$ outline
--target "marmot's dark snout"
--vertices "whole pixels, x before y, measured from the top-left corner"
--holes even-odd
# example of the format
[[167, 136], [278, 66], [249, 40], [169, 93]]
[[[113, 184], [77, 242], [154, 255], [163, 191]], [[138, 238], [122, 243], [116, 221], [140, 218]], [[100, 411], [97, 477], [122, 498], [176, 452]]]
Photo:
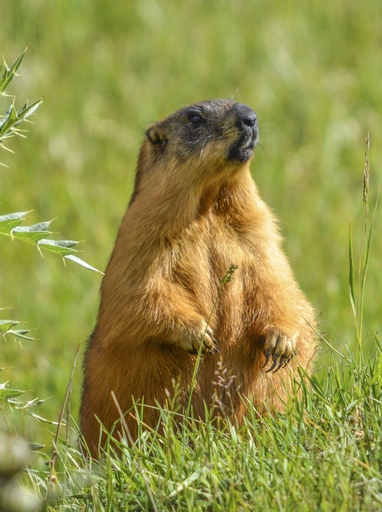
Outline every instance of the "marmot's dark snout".
[[251, 108], [246, 105], [240, 103], [236, 103], [233, 108], [235, 112], [240, 126], [246, 127], [253, 128], [257, 125], [257, 116], [255, 112]]
[[241, 134], [239, 138], [230, 148], [228, 155], [228, 160], [233, 160], [241, 162], [246, 162], [251, 158], [259, 137], [259, 129], [257, 121], [257, 115], [251, 108], [243, 104], [237, 103], [233, 106], [233, 110], [236, 116], [236, 122]]

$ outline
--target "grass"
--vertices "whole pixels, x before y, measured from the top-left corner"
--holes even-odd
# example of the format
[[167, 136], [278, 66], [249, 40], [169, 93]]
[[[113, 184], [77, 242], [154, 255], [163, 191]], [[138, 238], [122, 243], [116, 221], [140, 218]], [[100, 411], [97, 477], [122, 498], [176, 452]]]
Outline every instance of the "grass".
[[[263, 425], [252, 421], [241, 433], [229, 426], [219, 431], [209, 424], [196, 426], [164, 440], [152, 432], [149, 451], [144, 444], [135, 449], [125, 449], [121, 460], [111, 455], [102, 470], [95, 466], [90, 474], [73, 448], [58, 447], [56, 484], [67, 497], [49, 505], [50, 510], [139, 510], [139, 506], [161, 510], [209, 508], [213, 510], [265, 510], [377, 510], [381, 508], [381, 410], [380, 291], [382, 284], [379, 256], [382, 251], [380, 208], [376, 205], [382, 174], [382, 97], [377, 73], [382, 67], [380, 28], [382, 5], [374, 0], [352, 3], [341, 0], [329, 4], [305, 0], [298, 2], [228, 0], [165, 2], [139, 0], [123, 3], [57, 0], [6, 2], [1, 9], [0, 49], [8, 62], [14, 62], [28, 44], [29, 50], [9, 91], [17, 96], [15, 104], [18, 111], [24, 98], [44, 98], [25, 141], [14, 137], [7, 146], [16, 153], [1, 152], [0, 159], [9, 169], [0, 167], [1, 213], [27, 211], [30, 224], [57, 217], [53, 229], [82, 242], [83, 258], [97, 268], [104, 269], [132, 187], [136, 158], [143, 131], [150, 122], [193, 100], [228, 96], [250, 105], [258, 112], [262, 139], [251, 169], [264, 199], [274, 208], [283, 228], [285, 247], [299, 282], [318, 312], [322, 341], [311, 393], [305, 393], [302, 405], [292, 403], [285, 417], [264, 420]], [[39, 416], [58, 420], [77, 345], [85, 340], [93, 327], [98, 304], [100, 277], [48, 254], [42, 259], [34, 248], [4, 238], [0, 239], [2, 274], [1, 307], [11, 307], [11, 317], [23, 320], [36, 341], [7, 341], [2, 347], [2, 380], [27, 391], [25, 401], [40, 396]], [[45, 496], [50, 469], [42, 463], [50, 458], [56, 428], [14, 411], [5, 429], [47, 446], [33, 459], [28, 482], [38, 495]], [[368, 209], [362, 199], [363, 141], [369, 131], [371, 143], [368, 158], [371, 164]], [[81, 372], [78, 364], [73, 377], [71, 412], [77, 418]], [[177, 459], [182, 435], [190, 439], [182, 464]], [[10, 102], [0, 100], [0, 113]], [[367, 249], [373, 226], [372, 250]]]
[[323, 510], [380, 510], [382, 505], [382, 402], [381, 397], [382, 371], [382, 352], [378, 339], [371, 358], [360, 366], [356, 355], [348, 354], [341, 359], [334, 355], [325, 377], [311, 379], [310, 386], [303, 386], [301, 400], [289, 402], [285, 414], [265, 417], [261, 422], [253, 415], [241, 429], [226, 421], [217, 426], [211, 420], [201, 423], [191, 419], [183, 424], [179, 431], [175, 428], [174, 415], [162, 410], [163, 432], [145, 431], [134, 446], [122, 440], [118, 446], [120, 453], [116, 454], [112, 446], [106, 447], [106, 455], [101, 463], [85, 464], [76, 449], [63, 444], [58, 446], [59, 468], [49, 485], [48, 469], [30, 475], [32, 486], [44, 496], [50, 487], [50, 502], [46, 509], [51, 511], [76, 510], [108, 511], [113, 510], [193, 511], [296, 510], [300, 511]]

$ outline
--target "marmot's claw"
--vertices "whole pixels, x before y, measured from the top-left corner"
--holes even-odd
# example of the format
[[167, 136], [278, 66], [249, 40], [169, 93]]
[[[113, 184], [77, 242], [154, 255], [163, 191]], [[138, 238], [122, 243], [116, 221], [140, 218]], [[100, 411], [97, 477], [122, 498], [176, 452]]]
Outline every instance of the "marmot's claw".
[[194, 344], [194, 349], [196, 353], [200, 350], [200, 345], [202, 345], [202, 351], [213, 355], [214, 354], [218, 353], [217, 341], [214, 337], [212, 329], [205, 321], [200, 338], [198, 340], [198, 345]]
[[269, 352], [265, 353], [265, 355], [266, 359], [264, 365], [263, 364], [262, 369], [266, 367], [268, 364], [269, 360], [271, 356], [271, 354], [272, 353]]
[[265, 340], [264, 347], [265, 362], [262, 368], [265, 368], [272, 357], [272, 362], [270, 368], [266, 370], [266, 373], [271, 372], [277, 372], [278, 370], [287, 366], [293, 356], [295, 351], [296, 337], [291, 338], [282, 332], [276, 329], [271, 329], [268, 333]]
[[211, 330], [208, 334], [209, 341], [213, 342], [212, 343], [212, 346], [207, 345], [206, 342], [206, 334], [203, 338], [204, 346], [205, 344], [206, 348], [205, 351], [208, 353], [213, 355], [219, 352], [217, 345], [217, 340], [213, 337], [212, 332]]
[[[272, 364], [270, 368], [266, 370], [266, 373], [271, 372], [275, 373], [279, 370], [286, 367], [289, 363], [293, 356], [286, 356], [284, 355], [279, 358], [272, 356]], [[265, 368], [268, 364], [270, 358], [270, 354], [268, 354], [267, 356], [266, 354], [266, 359], [265, 364], [261, 368]]]
[[218, 347], [218, 343], [215, 337], [212, 337], [213, 347], [208, 350], [209, 353], [211, 354], [215, 354], [219, 352]]
[[[271, 367], [267, 370], [266, 369], [266, 373], [271, 372], [273, 371], [276, 366], [278, 362], [278, 358], [277, 357], [273, 357], [272, 359], [272, 363]], [[279, 368], [280, 366], [274, 371], [276, 372]]]
[[291, 358], [292, 357], [290, 357], [283, 355], [280, 359], [277, 367], [274, 371], [274, 373], [275, 373], [280, 369], [286, 366], [289, 362]]
[[212, 348], [210, 348], [206, 349], [206, 352], [212, 355], [213, 355], [219, 352], [218, 348], [215, 346]]

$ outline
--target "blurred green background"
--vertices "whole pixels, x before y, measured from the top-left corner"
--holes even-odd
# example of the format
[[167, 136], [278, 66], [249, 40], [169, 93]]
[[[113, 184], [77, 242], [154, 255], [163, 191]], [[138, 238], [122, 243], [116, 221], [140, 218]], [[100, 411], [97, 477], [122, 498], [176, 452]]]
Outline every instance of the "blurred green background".
[[[98, 268], [104, 269], [132, 189], [137, 155], [145, 126], [189, 102], [227, 96], [252, 106], [259, 116], [261, 141], [251, 168], [262, 195], [279, 217], [285, 239], [285, 248], [299, 282], [317, 310], [321, 330], [337, 349], [343, 350], [355, 340], [348, 288], [348, 247], [349, 219], [353, 219], [356, 254], [360, 245], [365, 136], [371, 132], [371, 180], [370, 203], [373, 208], [381, 181], [382, 143], [382, 3], [378, 1], [258, 0], [197, 0], [177, 1], [133, 0], [113, 3], [105, 0], [2, 0], [0, 7], [0, 50], [9, 65], [30, 45], [18, 76], [8, 91], [17, 96], [16, 105], [43, 97], [44, 101], [33, 120], [26, 140], [13, 139], [9, 146], [16, 154], [1, 151], [0, 160], [10, 168], [0, 167], [0, 213], [30, 210], [29, 224], [58, 217], [52, 225], [61, 238], [83, 240], [81, 257]], [[4, 238], [0, 240], [1, 306], [13, 308], [2, 315], [27, 322], [37, 340], [29, 342], [1, 341], [2, 381], [10, 380], [13, 387], [30, 390], [29, 397], [52, 398], [42, 406], [41, 415], [56, 419], [60, 409], [77, 345], [85, 342], [95, 323], [101, 277], [69, 262], [65, 268], [59, 258], [47, 253], [43, 259], [34, 247]], [[365, 304], [365, 323], [369, 342], [381, 326], [382, 252], [380, 207], [377, 212]], [[81, 375], [80, 364], [75, 373], [72, 412], [77, 413]], [[328, 348], [322, 345], [316, 371], [321, 372], [328, 363]], [[4, 112], [9, 102], [2, 99], [0, 112]], [[26, 426], [27, 431], [41, 427]]]

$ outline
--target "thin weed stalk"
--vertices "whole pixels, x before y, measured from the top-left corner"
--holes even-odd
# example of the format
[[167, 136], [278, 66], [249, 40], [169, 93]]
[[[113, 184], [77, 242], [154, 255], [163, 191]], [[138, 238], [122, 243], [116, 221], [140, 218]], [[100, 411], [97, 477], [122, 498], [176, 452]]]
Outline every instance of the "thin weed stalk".
[[[193, 372], [188, 399], [187, 405], [185, 413], [185, 423], [190, 418], [192, 399], [195, 388], [197, 375], [199, 370], [200, 365], [202, 356], [202, 351], [203, 343], [201, 343], [196, 359]], [[207, 329], [210, 324], [212, 316], [216, 308], [221, 296], [224, 286], [232, 280], [234, 272], [238, 268], [236, 264], [231, 264], [221, 281], [216, 298], [207, 321], [207, 325], [203, 337], [207, 334], [206, 333]], [[186, 429], [183, 429], [183, 451], [185, 444]]]
[[360, 353], [362, 348], [364, 338], [363, 333], [364, 327], [363, 322], [365, 289], [373, 231], [374, 220], [379, 198], [377, 198], [372, 220], [369, 227], [369, 191], [370, 169], [370, 161], [369, 157], [370, 147], [370, 135], [368, 134], [365, 140], [366, 144], [363, 183], [363, 202], [362, 231], [360, 253], [358, 264], [358, 270], [355, 269], [355, 264], [353, 244], [352, 223], [349, 224], [349, 280], [350, 300], [355, 324], [357, 345]]
[[[49, 462], [50, 466], [47, 485], [47, 502], [51, 501], [56, 493], [57, 485], [57, 480], [55, 472], [55, 464], [58, 453], [58, 444], [60, 428], [64, 422], [64, 418], [65, 410], [67, 406], [71, 396], [72, 385], [74, 372], [79, 353], [80, 345], [78, 345], [73, 363], [67, 388], [64, 399], [59, 416], [55, 437], [53, 441], [53, 451], [51, 459]], [[68, 425], [66, 425], [66, 445], [68, 445], [68, 440], [69, 434]]]
[[[225, 285], [230, 282], [233, 278], [234, 271], [238, 268], [235, 264], [231, 264], [230, 268], [228, 269], [220, 283], [217, 296], [215, 300], [211, 311], [207, 321], [207, 325], [203, 337], [203, 339], [206, 334], [206, 332], [210, 324], [211, 319], [214, 312], [220, 299], [222, 291]], [[188, 418], [190, 414], [192, 400], [194, 389], [195, 389], [196, 379], [199, 369], [202, 356], [202, 351], [203, 343], [201, 343], [197, 356], [192, 377], [189, 394], [188, 401], [185, 413], [185, 417]]]

